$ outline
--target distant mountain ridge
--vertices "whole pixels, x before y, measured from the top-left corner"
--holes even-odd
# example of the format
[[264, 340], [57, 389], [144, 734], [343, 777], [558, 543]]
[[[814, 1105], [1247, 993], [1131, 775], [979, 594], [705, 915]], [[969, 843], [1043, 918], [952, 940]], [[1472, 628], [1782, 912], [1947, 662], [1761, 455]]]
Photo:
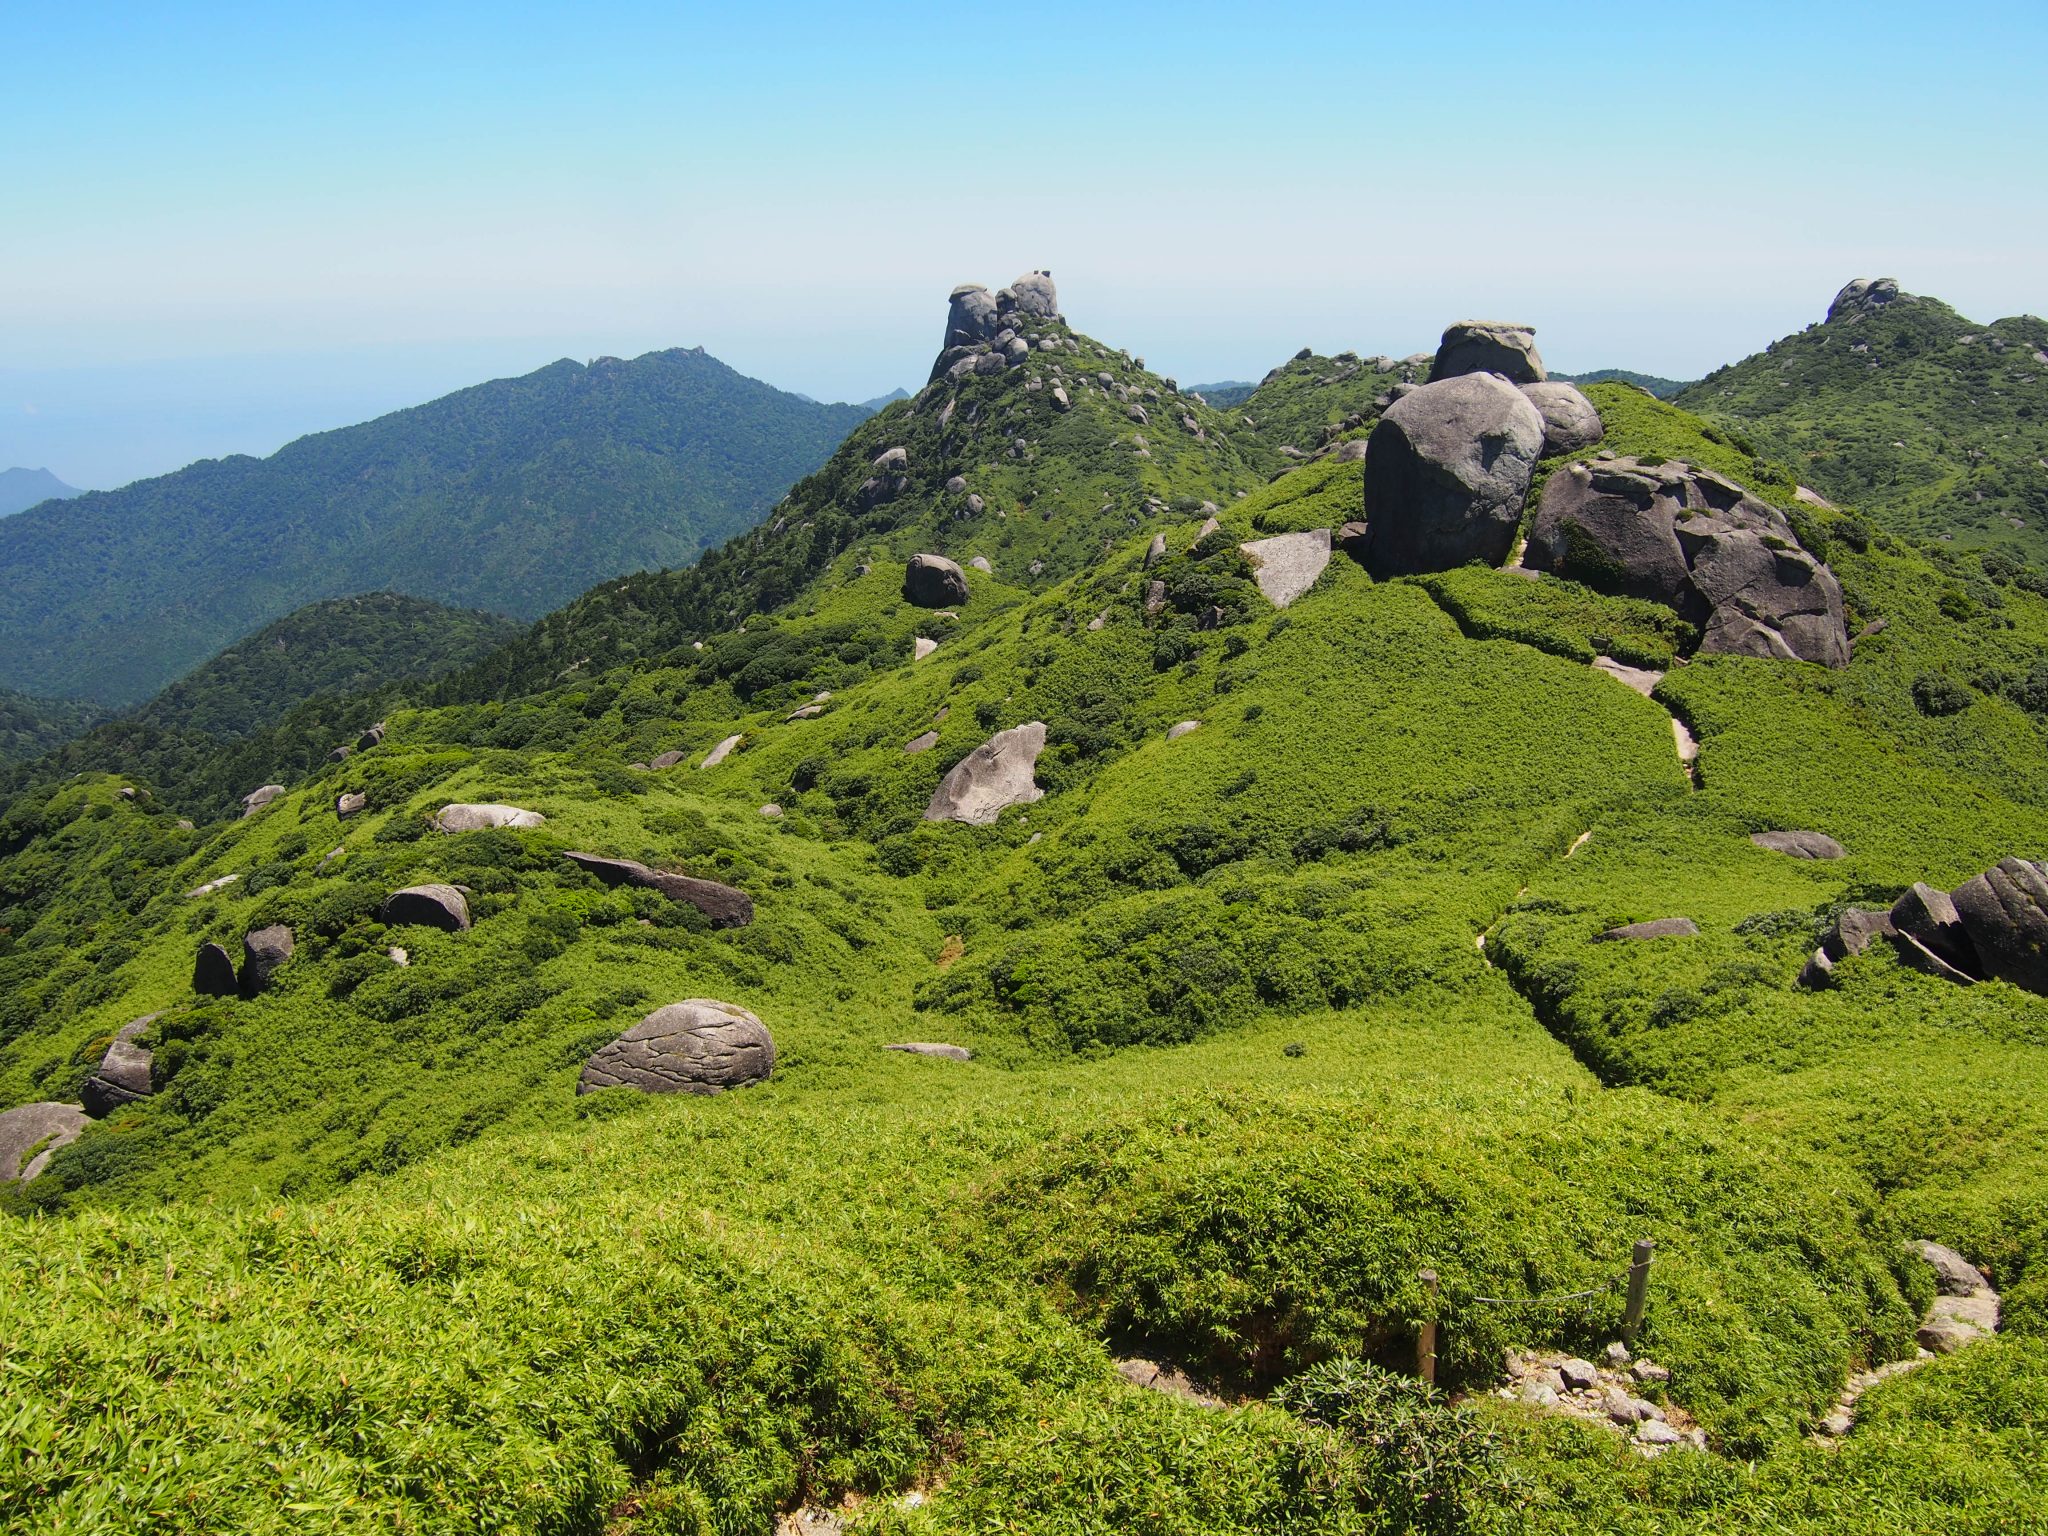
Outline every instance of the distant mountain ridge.
[[0, 517], [12, 516], [44, 501], [67, 499], [83, 494], [80, 490], [63, 482], [46, 468], [33, 469], [15, 467], [0, 471]]
[[1582, 385], [1609, 382], [1627, 383], [1643, 390], [1661, 399], [1673, 399], [1692, 385], [1690, 381], [1676, 380], [1625, 369], [1607, 368], [1576, 374], [1552, 373], [1552, 379]]
[[697, 348], [582, 364], [564, 360], [519, 378], [496, 380], [370, 422], [298, 439], [267, 459], [206, 460], [170, 475], [27, 512], [0, 524], [0, 686], [119, 705], [136, 702], [238, 638], [310, 601], [382, 589], [531, 619], [611, 575], [682, 564], [757, 520], [796, 479], [816, 468], [869, 412], [863, 406], [810, 404], [736, 372]]

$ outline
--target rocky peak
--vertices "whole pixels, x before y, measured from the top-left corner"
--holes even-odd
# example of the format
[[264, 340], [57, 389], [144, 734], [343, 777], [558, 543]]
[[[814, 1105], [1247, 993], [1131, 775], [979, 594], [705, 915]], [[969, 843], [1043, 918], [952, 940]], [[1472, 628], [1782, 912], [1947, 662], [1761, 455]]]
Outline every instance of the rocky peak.
[[1896, 302], [1911, 302], [1913, 296], [1902, 292], [1895, 278], [1859, 278], [1851, 281], [1839, 291], [1829, 308], [1826, 318], [1829, 323], [1842, 318], [1878, 311]]
[[[931, 378], [936, 379], [975, 354], [1008, 353], [1011, 361], [1021, 361], [1031, 350], [1021, 334], [1032, 322], [1060, 320], [1056, 289], [1048, 271], [1028, 272], [994, 293], [981, 284], [962, 284], [951, 291], [945, 339]], [[1005, 365], [998, 360], [990, 371]], [[962, 372], [974, 367], [970, 361]]]
[[1520, 323], [1469, 320], [1457, 322], [1445, 329], [1429, 375], [1432, 382], [1475, 373], [1498, 373], [1515, 385], [1546, 382], [1547, 373], [1533, 341], [1534, 328]]

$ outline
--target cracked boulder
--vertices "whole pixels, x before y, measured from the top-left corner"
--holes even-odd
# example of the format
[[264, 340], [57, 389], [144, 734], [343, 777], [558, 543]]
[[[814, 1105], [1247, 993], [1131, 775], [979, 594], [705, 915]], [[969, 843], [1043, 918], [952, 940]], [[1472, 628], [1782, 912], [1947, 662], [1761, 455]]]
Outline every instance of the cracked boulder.
[[1850, 656], [1841, 588], [1830, 569], [1801, 547], [1784, 515], [1719, 475], [1677, 461], [1654, 466], [1627, 458], [1573, 463], [1549, 478], [1541, 497], [1524, 558], [1526, 567], [1575, 580], [1607, 593], [1660, 602], [1703, 630], [1700, 650], [1845, 667]]
[[774, 1066], [775, 1050], [770, 1032], [755, 1014], [736, 1005], [709, 999], [689, 999], [660, 1008], [588, 1058], [578, 1083], [578, 1094], [614, 1087], [630, 1087], [643, 1092], [711, 1094], [767, 1080]]
[[1978, 973], [1986, 979], [2001, 980], [2039, 994], [2048, 995], [2048, 866], [2008, 857], [1993, 869], [1964, 883], [1953, 893], [1953, 909], [1978, 962]]

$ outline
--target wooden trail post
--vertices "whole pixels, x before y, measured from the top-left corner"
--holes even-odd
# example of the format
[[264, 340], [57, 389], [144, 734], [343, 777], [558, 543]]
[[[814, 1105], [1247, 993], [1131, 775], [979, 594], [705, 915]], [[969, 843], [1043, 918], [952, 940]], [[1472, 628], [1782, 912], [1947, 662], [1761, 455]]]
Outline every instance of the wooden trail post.
[[1438, 1275], [1432, 1268], [1420, 1272], [1419, 1278], [1425, 1289], [1425, 1314], [1419, 1330], [1417, 1344], [1417, 1375], [1426, 1383], [1433, 1385], [1436, 1377], [1437, 1337], [1436, 1305], [1438, 1292]]
[[1653, 1239], [1638, 1240], [1634, 1247], [1632, 1262], [1629, 1271], [1622, 1335], [1623, 1341], [1632, 1343], [1641, 1323], [1645, 1308], [1647, 1287], [1654, 1246]]

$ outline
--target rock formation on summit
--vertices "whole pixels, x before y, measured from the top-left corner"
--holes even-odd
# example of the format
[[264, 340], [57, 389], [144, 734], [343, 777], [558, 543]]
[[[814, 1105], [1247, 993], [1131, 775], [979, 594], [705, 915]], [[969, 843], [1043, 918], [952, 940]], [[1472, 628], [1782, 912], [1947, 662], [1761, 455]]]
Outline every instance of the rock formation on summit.
[[1607, 593], [1659, 601], [1703, 628], [1702, 651], [1811, 661], [1832, 667], [1846, 666], [1850, 655], [1841, 589], [1832, 572], [1801, 547], [1782, 513], [1714, 473], [1678, 462], [1652, 466], [1633, 459], [1573, 463], [1548, 479], [1523, 557], [1526, 567], [1573, 579]]
[[1522, 392], [1495, 373], [1465, 373], [1421, 386], [1392, 404], [1370, 435], [1364, 473], [1366, 566], [1378, 577], [1446, 570], [1478, 560], [1498, 567], [1512, 549], [1534, 465], [1544, 450], [1544, 418]]
[[1826, 322], [1881, 309], [1898, 302], [1911, 302], [1913, 296], [1902, 293], [1896, 278], [1859, 278], [1851, 281], [1840, 290], [1827, 311]]
[[1590, 400], [1574, 385], [1562, 382], [1540, 382], [1522, 386], [1522, 392], [1542, 417], [1544, 425], [1544, 457], [1591, 448], [1602, 440], [1605, 429], [1602, 419]]
[[1488, 373], [1498, 374], [1516, 385], [1546, 382], [1547, 374], [1533, 340], [1533, 328], [1519, 323], [1468, 321], [1456, 322], [1445, 330], [1431, 366], [1430, 383], [1466, 375]]
[[1030, 355], [1030, 340], [1024, 333], [1033, 322], [1060, 320], [1056, 290], [1049, 272], [1039, 271], [1023, 275], [995, 294], [979, 284], [963, 284], [951, 292], [945, 339], [930, 376], [932, 380], [978, 372], [995, 373], [1023, 363]]

